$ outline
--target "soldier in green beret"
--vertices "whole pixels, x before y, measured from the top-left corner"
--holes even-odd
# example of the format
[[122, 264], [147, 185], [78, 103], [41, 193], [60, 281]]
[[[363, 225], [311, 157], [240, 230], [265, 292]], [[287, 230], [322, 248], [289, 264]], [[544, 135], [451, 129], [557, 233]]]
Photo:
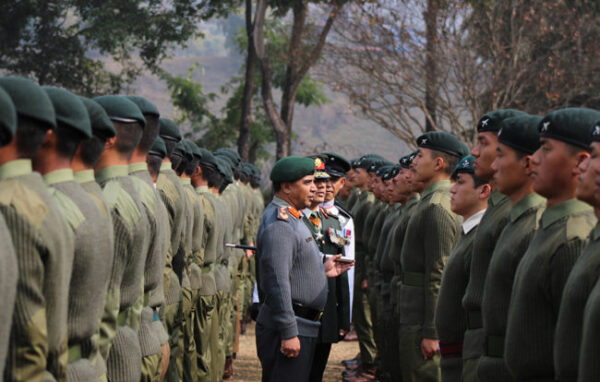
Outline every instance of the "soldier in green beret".
[[508, 222], [511, 204], [506, 196], [499, 193], [495, 188], [493, 181], [494, 172], [491, 165], [496, 156], [496, 150], [498, 139], [497, 135], [503, 119], [527, 114], [511, 109], [500, 109], [488, 113], [481, 118], [477, 125], [477, 143], [471, 153], [475, 158], [475, 175], [489, 181], [494, 189], [488, 203], [488, 207], [477, 231], [473, 246], [474, 254], [471, 258], [470, 280], [463, 301], [463, 306], [467, 311], [468, 329], [464, 339], [463, 357], [465, 365], [463, 369], [463, 378], [467, 382], [474, 382], [478, 381], [476, 370], [479, 359], [483, 353], [483, 343], [484, 339], [481, 316], [481, 301], [483, 290], [483, 286], [491, 256], [501, 231]]
[[129, 161], [129, 173], [132, 177], [140, 196], [150, 223], [150, 234], [151, 240], [144, 269], [144, 280], [142, 294], [138, 304], [143, 304], [142, 317], [142, 323], [143, 327], [140, 331], [140, 343], [142, 354], [142, 381], [159, 381], [162, 374], [166, 373], [166, 367], [163, 371], [161, 366], [166, 366], [168, 348], [168, 336], [159, 318], [159, 308], [164, 302], [164, 297], [162, 277], [170, 238], [167, 237], [170, 232], [170, 227], [162, 222], [168, 222], [168, 214], [166, 208], [153, 184], [146, 162], [147, 153], [158, 135], [160, 114], [156, 106], [146, 99], [138, 96], [125, 97], [136, 104], [146, 120], [146, 124], [142, 136]]
[[47, 94], [35, 83], [27, 79], [15, 77], [2, 77], [0, 85], [11, 98], [17, 113], [17, 127], [14, 139], [0, 148], [3, 160], [0, 164], [0, 207], [10, 233], [18, 261], [19, 280], [17, 285], [10, 340], [4, 373], [4, 380], [18, 381], [42, 380], [47, 377], [58, 381], [66, 381], [68, 356], [67, 327], [68, 291], [74, 252], [73, 236], [55, 201], [40, 175], [32, 171], [32, 159], [40, 148], [48, 131], [56, 127], [55, 111]]
[[450, 190], [452, 197], [450, 202], [452, 211], [463, 218], [460, 238], [449, 256], [444, 268], [435, 314], [435, 324], [439, 339], [441, 359], [442, 382], [460, 382], [462, 373], [462, 354], [463, 338], [466, 328], [466, 315], [462, 305], [462, 300], [469, 277], [470, 260], [474, 236], [477, 227], [486, 209], [491, 190], [491, 186], [484, 180], [474, 175], [473, 163], [475, 158], [470, 154], [459, 161], [451, 177], [455, 182]]
[[513, 288], [514, 276], [518, 265], [539, 225], [539, 219], [544, 210], [546, 200], [533, 191], [533, 180], [531, 176], [533, 170], [532, 155], [539, 147], [539, 138], [538, 127], [541, 117], [537, 116], [521, 116], [506, 119], [501, 122], [501, 128], [498, 134], [497, 156], [492, 165], [494, 172], [494, 180], [497, 190], [508, 197], [511, 202], [510, 218], [499, 237], [491, 258], [484, 286], [482, 302], [483, 329], [485, 336], [485, 344], [484, 355], [480, 358], [477, 371], [480, 381], [502, 381], [513, 380], [503, 359], [507, 320]]
[[[3, 217], [0, 214], [0, 240], [5, 244], [0, 251], [0, 299], [5, 303], [4, 308], [0, 313], [0, 375], [3, 375], [5, 362], [9, 344], [11, 326], [17, 285], [18, 271], [17, 259], [8, 228]], [[17, 126], [17, 114], [13, 103], [9, 95], [0, 87], [0, 147], [10, 143], [15, 133]]]
[[545, 116], [539, 125], [541, 147], [532, 156], [534, 190], [547, 199], [546, 208], [540, 219], [540, 227], [535, 233], [516, 271], [508, 316], [504, 355], [510, 373], [515, 380], [532, 379], [554, 379], [553, 344], [558, 314], [565, 282], [576, 260], [587, 243], [587, 237], [596, 221], [592, 208], [587, 204], [576, 199], [575, 194], [578, 182], [578, 176], [581, 172], [578, 165], [589, 157], [589, 128], [600, 116], [597, 112], [587, 109], [568, 108], [554, 111]]
[[60, 210], [74, 236], [74, 258], [70, 283], [67, 324], [68, 341], [69, 345], [67, 373], [68, 381], [87, 381], [98, 378], [97, 369], [90, 359], [92, 346], [99, 329], [98, 325], [103, 309], [106, 290], [112, 263], [112, 229], [99, 206], [85, 190], [74, 179], [71, 161], [81, 141], [92, 138], [91, 124], [87, 109], [79, 97], [63, 89], [52, 87], [44, 87], [55, 109], [57, 129], [49, 131], [40, 149], [33, 159], [33, 168], [43, 176], [45, 182], [50, 188]]
[[466, 145], [449, 133], [436, 131], [426, 133], [416, 140], [420, 150], [411, 165], [415, 169], [414, 180], [422, 182], [425, 186], [421, 198], [412, 214], [408, 224], [401, 253], [402, 281], [399, 300], [400, 320], [399, 342], [400, 346], [399, 359], [404, 381], [440, 381], [438, 345], [439, 343], [434, 324], [434, 316], [444, 263], [459, 238], [461, 219], [450, 210], [450, 176], [459, 160], [469, 153]]

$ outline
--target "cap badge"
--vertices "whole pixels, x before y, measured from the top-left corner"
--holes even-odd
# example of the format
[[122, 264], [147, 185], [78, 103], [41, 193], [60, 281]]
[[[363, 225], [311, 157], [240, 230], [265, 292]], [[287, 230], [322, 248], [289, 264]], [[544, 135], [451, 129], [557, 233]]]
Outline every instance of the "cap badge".
[[469, 166], [469, 162], [468, 160], [464, 160], [462, 163], [462, 167], [464, 168], [468, 168]]
[[502, 134], [502, 130], [501, 128], [498, 132], [498, 136], [500, 136]]
[[426, 138], [422, 138], [420, 142], [420, 145], [426, 144], [427, 143], [427, 139]]
[[482, 127], [486, 127], [488, 124], [490, 119], [488, 118], [485, 119], [481, 121], [481, 125]]
[[550, 121], [544, 121], [542, 125], [541, 132], [547, 132], [550, 124]]
[[595, 125], [594, 128], [592, 135], [600, 135], [600, 125]]
[[315, 158], [315, 170], [324, 170], [325, 168], [325, 163], [319, 158]]

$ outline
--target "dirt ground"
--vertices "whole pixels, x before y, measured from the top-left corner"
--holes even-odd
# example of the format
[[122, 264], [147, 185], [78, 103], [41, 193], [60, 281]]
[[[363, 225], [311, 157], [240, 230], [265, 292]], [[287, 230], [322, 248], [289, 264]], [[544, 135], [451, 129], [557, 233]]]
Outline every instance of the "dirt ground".
[[[234, 376], [233, 381], [240, 382], [253, 382], [260, 381], [261, 375], [260, 363], [256, 354], [256, 350], [254, 330], [254, 325], [248, 325], [246, 334], [240, 337], [240, 350], [234, 363]], [[343, 341], [333, 345], [323, 381], [328, 382], [341, 381], [341, 373], [344, 369], [340, 360], [352, 358], [358, 353], [358, 341], [349, 342]]]

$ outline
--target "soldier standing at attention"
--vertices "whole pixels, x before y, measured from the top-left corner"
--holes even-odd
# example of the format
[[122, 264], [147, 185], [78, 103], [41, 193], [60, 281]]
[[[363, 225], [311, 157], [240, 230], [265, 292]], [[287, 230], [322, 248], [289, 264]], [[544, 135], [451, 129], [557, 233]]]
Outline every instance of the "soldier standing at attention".
[[[10, 340], [10, 334], [18, 277], [18, 268], [16, 255], [12, 243], [8, 228], [3, 217], [0, 214], [0, 242], [4, 243], [0, 251], [0, 298], [4, 304], [4, 308], [0, 313], [0, 376], [3, 376], [6, 357]], [[0, 147], [10, 143], [16, 131], [17, 125], [17, 114], [13, 103], [9, 95], [0, 87]]]
[[103, 96], [93, 99], [103, 107], [112, 121], [117, 135], [106, 140], [105, 148], [96, 165], [96, 179], [102, 188], [112, 214], [114, 234], [114, 259], [112, 271], [120, 286], [119, 299], [120, 303], [117, 324], [118, 328], [112, 339], [107, 362], [107, 374], [109, 381], [124, 381], [139, 380], [141, 376], [142, 358], [139, 340], [139, 332], [141, 317], [141, 305], [136, 310], [136, 303], [142, 294], [144, 268], [150, 242], [149, 231], [149, 222], [134, 182], [129, 175], [128, 162], [142, 135], [145, 124], [145, 119], [135, 103], [123, 97], [117, 96]]
[[462, 373], [462, 354], [463, 338], [466, 327], [466, 315], [462, 305], [462, 299], [468, 280], [473, 241], [477, 227], [487, 207], [487, 203], [492, 187], [484, 180], [474, 175], [473, 156], [469, 155], [463, 158], [456, 167], [452, 175], [454, 182], [450, 190], [452, 195], [450, 203], [452, 211], [463, 218], [460, 238], [445, 264], [435, 314], [435, 323], [440, 343], [442, 382], [460, 382]]
[[541, 147], [533, 154], [533, 189], [547, 200], [546, 208], [540, 220], [540, 226], [534, 235], [516, 271], [508, 317], [504, 354], [509, 371], [515, 380], [553, 380], [555, 375], [553, 359], [553, 343], [563, 288], [574, 263], [587, 243], [586, 238], [596, 221], [591, 207], [575, 198], [580, 170], [578, 165], [589, 157], [590, 127], [599, 114], [586, 109], [559, 109], [546, 115], [539, 125]]
[[314, 164], [313, 159], [290, 156], [279, 160], [272, 169], [271, 176], [275, 192], [274, 200], [268, 205], [262, 218], [257, 241], [257, 253], [259, 284], [265, 298], [257, 319], [256, 336], [257, 350], [262, 366], [262, 378], [263, 382], [288, 381], [308, 381], [320, 324], [319, 321], [327, 299], [327, 286], [326, 277], [337, 277], [350, 267], [334, 261], [340, 256], [333, 256], [323, 263], [317, 246], [309, 230], [301, 220], [301, 209], [308, 207], [315, 189], [313, 180]]
[[[555, 379], [559, 381], [576, 381], [578, 376], [578, 368], [581, 363], [579, 359], [584, 360], [586, 372], [584, 381], [597, 380], [599, 374], [588, 374], [587, 371], [595, 368], [591, 365], [587, 366], [588, 362], [596, 363], [595, 358], [598, 354], [596, 345], [591, 348], [584, 348], [590, 344], [588, 338], [597, 339], [598, 335], [583, 331], [586, 303], [600, 275], [600, 223], [597, 223], [588, 238], [589, 242], [574, 266], [565, 284], [558, 316], [554, 341], [554, 353]], [[596, 183], [598, 176], [597, 167], [598, 155], [600, 151], [600, 123], [596, 123], [591, 131], [591, 158], [581, 162], [580, 167], [582, 172], [579, 176], [579, 181], [576, 193], [578, 199], [593, 206], [596, 217], [600, 217], [600, 194]], [[594, 310], [594, 305], [589, 305], [590, 312]], [[595, 304], [597, 300], [591, 299], [591, 304]], [[593, 324], [587, 326], [592, 329]]]
[[16, 134], [11, 141], [0, 148], [0, 208], [14, 245], [20, 277], [17, 284], [10, 339], [4, 372], [4, 381], [21, 381], [44, 380], [66, 381], [68, 353], [67, 322], [68, 297], [74, 250], [73, 236], [55, 201], [40, 174], [33, 172], [31, 161], [44, 141], [47, 131], [56, 127], [55, 111], [49, 97], [38, 85], [27, 79], [15, 77], [0, 78], [0, 85], [11, 98], [17, 113], [17, 125]]
[[422, 182], [425, 186], [421, 198], [410, 218], [404, 240], [401, 255], [402, 279], [399, 303], [400, 310], [399, 351], [399, 360], [404, 382], [439, 381], [440, 377], [437, 333], [434, 324], [434, 316], [443, 268], [446, 260], [459, 238], [461, 219], [450, 210], [450, 175], [460, 159], [468, 154], [468, 148], [454, 136], [448, 133], [435, 131], [427, 133], [419, 137], [416, 142], [420, 151], [411, 163], [415, 171], [414, 180]]
[[40, 149], [33, 159], [33, 168], [42, 175], [58, 205], [74, 236], [74, 258], [70, 286], [67, 325], [68, 340], [69, 344], [67, 375], [69, 381], [90, 381], [98, 378], [96, 367], [90, 358], [94, 337], [99, 331], [98, 323], [102, 314], [110, 268], [104, 265], [112, 261], [112, 230], [99, 206], [85, 190], [74, 180], [71, 162], [77, 148], [82, 140], [91, 138], [92, 134], [90, 119], [86, 108], [79, 97], [66, 90], [53, 87], [43, 87], [55, 107], [57, 129], [49, 131]]
[[533, 170], [532, 155], [540, 146], [538, 128], [541, 116], [521, 116], [506, 119], [501, 122], [501, 129], [498, 134], [497, 156], [492, 165], [494, 172], [494, 181], [498, 191], [508, 197], [511, 201], [510, 220], [501, 233], [490, 262], [483, 293], [482, 304], [483, 327], [485, 336], [485, 345], [484, 354], [480, 359], [477, 372], [480, 380], [494, 382], [512, 381], [512, 377], [507, 368], [504, 359], [504, 344], [508, 313], [516, 269], [539, 225], [539, 219], [545, 208], [545, 199], [533, 191], [533, 179], [531, 175]]
[[468, 327], [464, 337], [463, 358], [463, 378], [465, 382], [477, 382], [477, 365], [484, 350], [484, 339], [481, 315], [481, 302], [484, 284], [488, 266], [499, 235], [508, 222], [511, 204], [507, 197], [498, 192], [493, 181], [494, 172], [491, 166], [496, 156], [496, 150], [498, 143], [498, 133], [501, 121], [506, 118], [526, 114], [519, 111], [510, 109], [488, 112], [480, 120], [477, 125], [477, 142], [471, 153], [475, 158], [475, 175], [487, 181], [492, 185], [493, 191], [488, 201], [488, 207], [484, 216], [481, 221], [474, 238], [469, 277], [469, 282], [463, 298], [463, 306], [467, 312], [467, 323]]

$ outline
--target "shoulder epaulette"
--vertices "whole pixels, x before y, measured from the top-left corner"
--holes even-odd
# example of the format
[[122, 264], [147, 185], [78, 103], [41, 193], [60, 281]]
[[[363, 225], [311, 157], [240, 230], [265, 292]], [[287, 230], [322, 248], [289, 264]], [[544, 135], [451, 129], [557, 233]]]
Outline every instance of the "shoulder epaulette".
[[289, 206], [288, 208], [287, 206], [287, 211], [291, 214], [297, 219], [298, 219], [302, 216], [301, 212], [296, 209], [293, 207]]
[[278, 219], [285, 221], [288, 221], [289, 219], [289, 215], [287, 214], [287, 210], [285, 207], [281, 207], [278, 211], [278, 216], [277, 214]]

